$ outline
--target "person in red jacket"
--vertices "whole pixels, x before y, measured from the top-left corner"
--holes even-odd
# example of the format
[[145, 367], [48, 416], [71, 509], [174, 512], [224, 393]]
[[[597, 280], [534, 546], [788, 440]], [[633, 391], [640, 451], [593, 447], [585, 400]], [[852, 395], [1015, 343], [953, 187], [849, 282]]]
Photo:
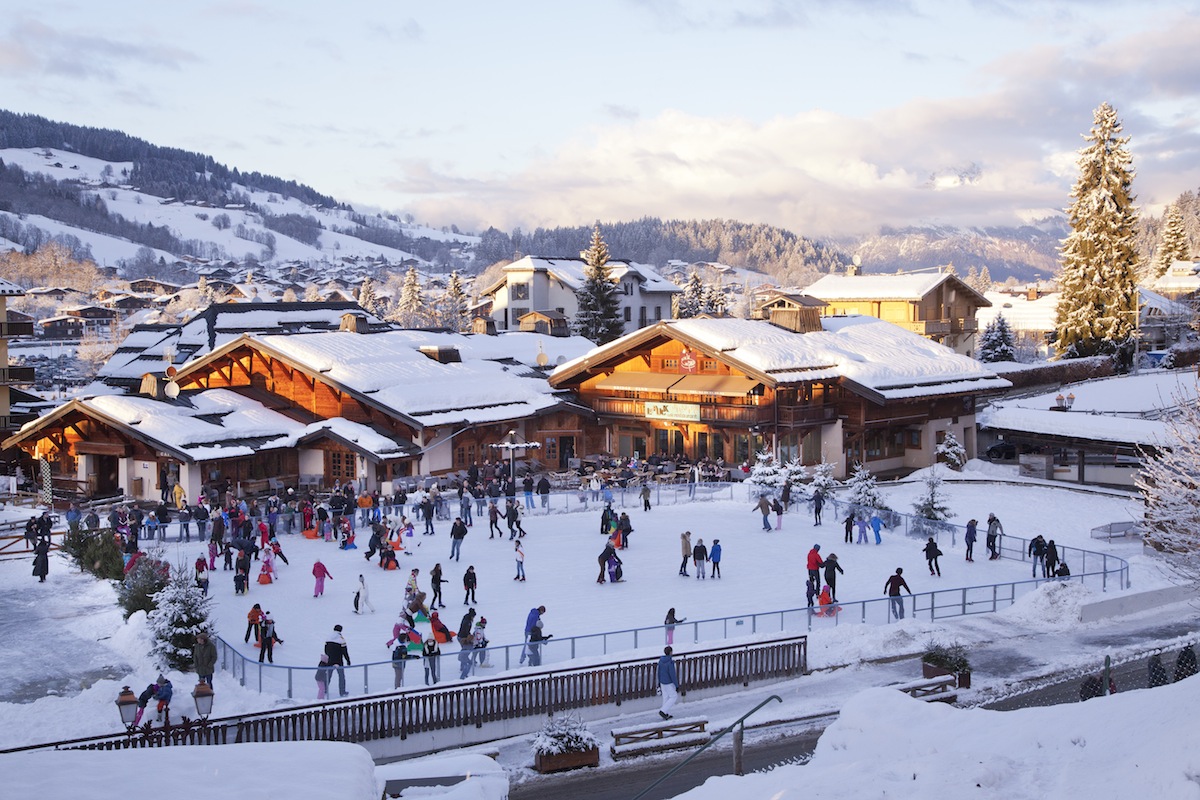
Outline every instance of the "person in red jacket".
[[820, 545], [815, 543], [813, 547], [809, 552], [807, 556], [807, 565], [808, 577], [815, 585], [820, 586], [820, 570], [824, 565], [824, 561], [820, 555]]

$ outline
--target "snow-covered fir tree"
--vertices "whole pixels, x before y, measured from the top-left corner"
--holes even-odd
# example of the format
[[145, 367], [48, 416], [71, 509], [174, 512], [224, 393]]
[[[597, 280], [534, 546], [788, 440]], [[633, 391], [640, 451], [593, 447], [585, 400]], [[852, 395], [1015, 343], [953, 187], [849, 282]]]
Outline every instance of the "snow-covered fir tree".
[[612, 279], [608, 265], [609, 255], [598, 224], [594, 228], [591, 244], [587, 250], [581, 252], [580, 256], [585, 262], [584, 274], [585, 282], [577, 293], [578, 311], [575, 321], [575, 329], [578, 334], [598, 344], [605, 344], [621, 336], [624, 330], [624, 324], [620, 317], [620, 309], [617, 284]]
[[1094, 124], [1077, 159], [1081, 174], [1071, 192], [1072, 204], [1066, 209], [1071, 229], [1061, 248], [1062, 264], [1058, 280], [1061, 288], [1056, 322], [1058, 356], [1072, 358], [1131, 352], [1138, 321], [1138, 295], [1136, 284], [1138, 257], [1136, 246], [1137, 211], [1134, 205], [1132, 158], [1126, 146], [1130, 138], [1120, 136], [1122, 125], [1113, 106], [1105, 102], [1094, 111]]
[[321, 302], [322, 296], [320, 291], [316, 284], [309, 283], [306, 288], [304, 296], [304, 302], [310, 303]]
[[988, 267], [984, 265], [981, 270], [972, 265], [969, 269], [967, 276], [963, 279], [966, 284], [981, 294], [991, 290], [992, 288], [992, 281]]
[[374, 283], [368, 275], [363, 280], [359, 287], [357, 294], [357, 299], [358, 305], [368, 312], [376, 315], [381, 309], [381, 300], [376, 292]]
[[1015, 337], [1003, 314], [999, 314], [986, 327], [978, 342], [978, 357], [981, 362], [1010, 362], [1016, 360]]
[[445, 291], [438, 301], [438, 307], [439, 325], [458, 332], [467, 331], [468, 324], [467, 313], [468, 301], [459, 272], [455, 269], [449, 277]]
[[1181, 402], [1178, 414], [1166, 420], [1171, 446], [1144, 452], [1143, 465], [1136, 478], [1136, 485], [1144, 497], [1145, 510], [1139, 528], [1147, 545], [1162, 554], [1190, 579], [1200, 578], [1200, 494], [1195, 491], [1200, 482], [1200, 410], [1194, 401]]
[[1161, 228], [1159, 240], [1150, 271], [1149, 277], [1153, 279], [1163, 276], [1175, 261], [1187, 261], [1191, 259], [1192, 250], [1186, 229], [1183, 214], [1178, 204], [1172, 204], [1166, 208]]
[[823, 497], [829, 497], [838, 484], [837, 480], [833, 477], [835, 465], [828, 462], [822, 456], [822, 461], [813, 467], [813, 478], [809, 488], [814, 493], [820, 491]]
[[748, 482], [756, 486], [758, 494], [775, 494], [781, 488], [785, 479], [785, 472], [770, 452], [764, 450], [756, 453], [756, 459], [747, 478]]
[[793, 458], [783, 465], [783, 474], [780, 486], [782, 487], [785, 483], [791, 486], [793, 494], [799, 492], [807, 480], [808, 476], [808, 468], [797, 458]]
[[154, 554], [140, 553], [134, 556], [134, 560], [117, 587], [118, 604], [122, 607], [124, 619], [128, 619], [136, 611], [152, 611], [155, 607], [154, 596], [167, 585], [170, 577], [170, 566], [164, 561], [160, 560], [156, 551]]
[[874, 474], [862, 463], [855, 463], [852, 476], [845, 481], [844, 485], [848, 491], [845, 500], [859, 510], [884, 510], [888, 507], [878, 486]]
[[726, 297], [719, 284], [715, 283], [711, 283], [706, 285], [702, 299], [702, 313], [717, 315], [724, 315], [726, 308]]
[[933, 467], [927, 473], [924, 478], [925, 491], [913, 504], [915, 518], [910, 529], [910, 535], [925, 537], [935, 535], [948, 527], [944, 522], [955, 516], [947, 504], [947, 497], [943, 490], [943, 480], [940, 469]]
[[197, 634], [206, 629], [211, 611], [211, 600], [197, 585], [191, 571], [184, 565], [179, 565], [173, 570], [171, 578], [165, 587], [154, 596], [155, 609], [148, 614], [147, 622], [154, 641], [151, 651], [159, 665], [182, 671], [191, 667], [191, 652]]
[[968, 459], [965, 447], [958, 441], [953, 432], [947, 431], [944, 440], [937, 446], [936, 453], [937, 459], [946, 464], [951, 470], [961, 471]]
[[288, 286], [285, 290], [282, 296], [282, 302], [293, 303], [298, 301], [298, 299], [294, 288]]
[[424, 296], [416, 269], [410, 266], [405, 275], [399, 298], [388, 313], [388, 319], [408, 328], [422, 327], [429, 320]]
[[701, 277], [696, 270], [692, 270], [684, 284], [682, 293], [673, 296], [674, 307], [674, 317], [681, 319], [694, 317], [701, 313], [705, 286]]

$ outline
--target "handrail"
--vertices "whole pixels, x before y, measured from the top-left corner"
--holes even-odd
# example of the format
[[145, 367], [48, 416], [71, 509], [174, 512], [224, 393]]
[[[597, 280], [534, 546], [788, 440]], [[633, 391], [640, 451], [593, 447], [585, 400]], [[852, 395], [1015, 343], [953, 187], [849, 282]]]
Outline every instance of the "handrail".
[[673, 768], [633, 798], [633, 800], [639, 800], [654, 788], [684, 767], [705, 750], [735, 728], [743, 723], [745, 719], [752, 715], [772, 700], [782, 703], [782, 699], [777, 695], [771, 695], [748, 712], [740, 717], [713, 737], [682, 762]]

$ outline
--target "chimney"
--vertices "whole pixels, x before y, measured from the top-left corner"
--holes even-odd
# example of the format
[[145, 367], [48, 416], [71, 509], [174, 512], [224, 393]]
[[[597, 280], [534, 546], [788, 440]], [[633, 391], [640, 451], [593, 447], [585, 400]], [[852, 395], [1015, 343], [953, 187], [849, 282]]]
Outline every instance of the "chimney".
[[348, 312], [342, 315], [339, 330], [355, 333], [367, 333], [369, 326], [365, 315], [360, 313]]
[[1037, 284], [1031, 285], [1027, 288], [1027, 301], [1035, 301], [1039, 299], [1039, 290]]
[[819, 307], [810, 307], [776, 308], [770, 309], [769, 323], [773, 325], [797, 333], [819, 332], [823, 330], [820, 316]]
[[451, 346], [429, 345], [424, 345], [419, 348], [420, 352], [430, 358], [442, 364], [457, 363], [462, 361], [460, 354], [457, 347]]

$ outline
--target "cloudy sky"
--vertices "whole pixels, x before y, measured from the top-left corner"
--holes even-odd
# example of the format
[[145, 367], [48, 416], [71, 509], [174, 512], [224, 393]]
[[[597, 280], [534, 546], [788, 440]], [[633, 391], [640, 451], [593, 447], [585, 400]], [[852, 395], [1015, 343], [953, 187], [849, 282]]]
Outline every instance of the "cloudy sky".
[[467, 229], [589, 223], [642, 217], [723, 217], [781, 225], [806, 235], [853, 234], [909, 224], [1011, 224], [1062, 209], [1075, 176], [1075, 155], [1101, 101], [1115, 105], [1132, 140], [1139, 203], [1151, 214], [1200, 181], [1200, 2], [1103, 0], [635, 0], [476, 2], [261, 0], [116, 0], [0, 0], [0, 106], [73, 123], [119, 129], [159, 144], [206, 152], [231, 165], [293, 178], [351, 203], [416, 214], [421, 221]]

